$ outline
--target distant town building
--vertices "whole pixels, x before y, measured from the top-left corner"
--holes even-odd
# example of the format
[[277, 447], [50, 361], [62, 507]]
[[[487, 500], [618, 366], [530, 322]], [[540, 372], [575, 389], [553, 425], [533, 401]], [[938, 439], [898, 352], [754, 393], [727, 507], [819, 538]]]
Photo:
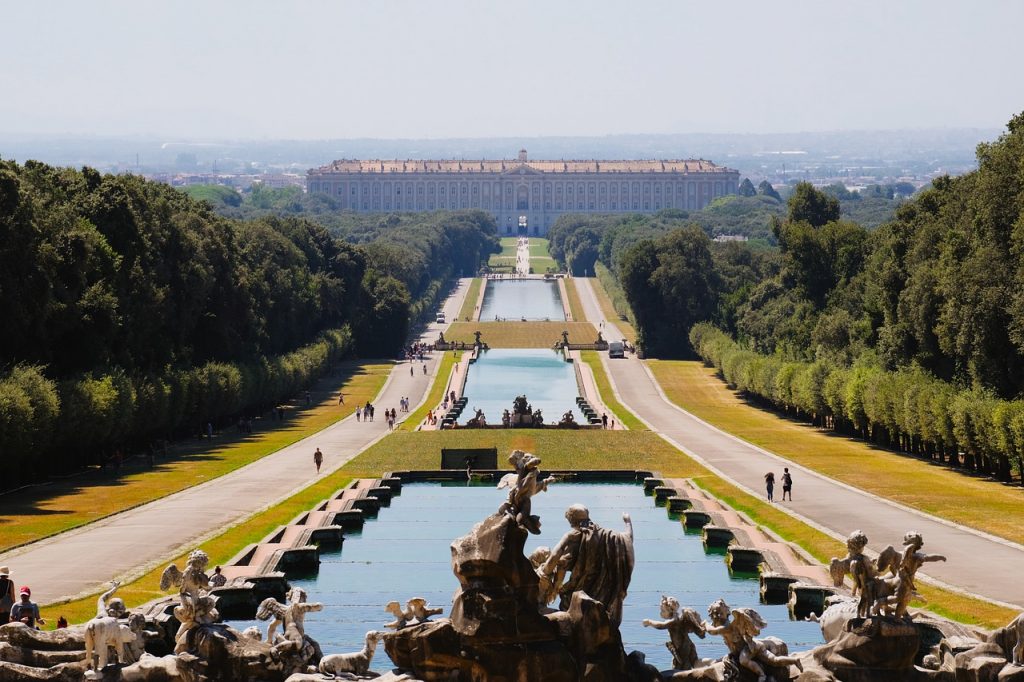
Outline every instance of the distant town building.
[[545, 234], [559, 216], [568, 213], [650, 213], [669, 208], [699, 210], [718, 197], [737, 193], [739, 172], [704, 160], [553, 160], [529, 161], [526, 150], [520, 150], [517, 160], [340, 160], [307, 172], [307, 192], [328, 194], [338, 201], [341, 208], [361, 212], [422, 211], [476, 208], [493, 213], [502, 234], [524, 233]]

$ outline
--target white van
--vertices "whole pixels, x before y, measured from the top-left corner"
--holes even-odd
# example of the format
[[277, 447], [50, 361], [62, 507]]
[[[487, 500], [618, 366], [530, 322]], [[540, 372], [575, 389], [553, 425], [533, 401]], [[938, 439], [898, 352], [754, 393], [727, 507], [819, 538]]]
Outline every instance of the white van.
[[609, 343], [608, 350], [609, 358], [625, 358], [624, 348], [624, 344], [620, 341], [613, 341]]
[[446, 317], [444, 312], [438, 312], [436, 315], [436, 323], [441, 324], [446, 324]]

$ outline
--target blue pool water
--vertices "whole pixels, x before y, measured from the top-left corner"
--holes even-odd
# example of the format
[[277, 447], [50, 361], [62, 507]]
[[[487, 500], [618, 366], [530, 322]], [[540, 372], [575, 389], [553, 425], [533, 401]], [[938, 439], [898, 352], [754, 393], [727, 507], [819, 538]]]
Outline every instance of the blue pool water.
[[522, 319], [535, 321], [542, 320], [562, 321], [566, 319], [557, 282], [539, 279], [522, 279], [518, 280], [491, 280], [487, 282], [479, 321], [493, 321], [497, 318], [517, 321]]
[[468, 398], [468, 403], [460, 418], [460, 424], [474, 417], [476, 408], [483, 410], [489, 424], [500, 424], [504, 409], [512, 410], [515, 397], [525, 394], [533, 409], [541, 409], [545, 423], [557, 423], [566, 411], [572, 411], [577, 422], [583, 423], [583, 417], [576, 404], [575, 400], [579, 393], [573, 364], [565, 361], [562, 353], [547, 349], [492, 349], [481, 353], [479, 359], [470, 366], [463, 394]]
[[[307, 615], [306, 631], [321, 643], [325, 654], [360, 650], [366, 630], [379, 629], [392, 618], [382, 609], [388, 601], [422, 597], [450, 612], [452, 594], [459, 585], [451, 570], [450, 543], [468, 532], [476, 522], [495, 512], [507, 495], [490, 484], [417, 483], [408, 485], [377, 518], [368, 520], [362, 532], [348, 536], [341, 552], [323, 553], [318, 576], [289, 578], [292, 584], [309, 590], [309, 600], [323, 602], [324, 611]], [[543, 533], [528, 540], [526, 554], [539, 545], [554, 546], [568, 528], [563, 515], [570, 503], [585, 503], [598, 525], [622, 530], [621, 514], [628, 511], [634, 524], [636, 565], [626, 601], [621, 631], [626, 651], [643, 650], [649, 662], [663, 669], [671, 665], [664, 632], [642, 627], [642, 618], [658, 619], [661, 594], [675, 595], [682, 603], [705, 616], [707, 605], [721, 597], [732, 607], [754, 607], [770, 622], [763, 634], [778, 636], [789, 643], [791, 651], [806, 650], [822, 641], [817, 624], [789, 620], [786, 606], [760, 605], [757, 576], [730, 576], [723, 555], [706, 553], [699, 534], [686, 531], [635, 484], [586, 484], [560, 483], [533, 498], [533, 512], [541, 516]], [[721, 638], [708, 636], [705, 640], [694, 639], [701, 657], [719, 657], [726, 653]], [[377, 669], [386, 669], [390, 663], [380, 647], [374, 662]], [[241, 629], [251, 623], [232, 623]]]

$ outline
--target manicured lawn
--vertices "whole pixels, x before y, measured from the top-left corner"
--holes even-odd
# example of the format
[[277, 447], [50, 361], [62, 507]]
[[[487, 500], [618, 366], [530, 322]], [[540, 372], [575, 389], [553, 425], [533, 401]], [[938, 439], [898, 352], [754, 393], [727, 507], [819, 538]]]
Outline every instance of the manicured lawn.
[[1018, 542], [1024, 542], [1024, 489], [967, 475], [908, 456], [872, 446], [862, 441], [835, 435], [748, 404], [699, 362], [649, 361], [648, 365], [671, 400], [706, 421], [745, 440], [842, 482], [928, 513]]
[[560, 269], [556, 262], [551, 257], [531, 257], [530, 264], [532, 269], [535, 274], [546, 274], [549, 270], [552, 272], [559, 272]]
[[627, 428], [631, 430], [647, 430], [646, 426], [627, 408], [616, 399], [598, 352], [599, 351], [581, 351], [582, 360], [592, 369], [601, 399], [607, 408], [612, 411], [616, 419]]
[[458, 320], [471, 320], [476, 318], [476, 306], [483, 280], [480, 278], [474, 278], [471, 283], [465, 299], [458, 316]]
[[[97, 471], [0, 497], [0, 549], [7, 549], [44, 538], [146, 503], [226, 474], [325, 428], [353, 412], [356, 405], [373, 399], [383, 385], [392, 367], [391, 363], [367, 361], [342, 363], [336, 376], [325, 377], [311, 389], [312, 407], [306, 408], [302, 399], [289, 406], [285, 421], [255, 420], [253, 434], [238, 434], [233, 427], [215, 435], [214, 440], [188, 441], [171, 446], [168, 459], [158, 458], [152, 469], [140, 458], [128, 461], [118, 473]], [[339, 387], [344, 393], [346, 405], [337, 405]]]
[[482, 334], [482, 341], [492, 348], [549, 348], [561, 340], [562, 330], [568, 330], [570, 341], [585, 343], [593, 342], [597, 337], [597, 331], [589, 322], [545, 321], [527, 322], [458, 322], [451, 325], [445, 336], [447, 340], [465, 342], [470, 345], [475, 341], [474, 332], [479, 330]]
[[462, 351], [451, 351], [444, 353], [434, 377], [433, 375], [431, 388], [423, 405], [410, 414], [399, 426], [399, 430], [411, 431], [416, 429], [427, 416], [428, 411], [435, 408], [443, 399], [448, 380], [455, 363], [456, 354], [461, 357]]
[[651, 432], [639, 431], [495, 429], [463, 429], [441, 431], [397, 432], [377, 443], [347, 465], [345, 469], [354, 477], [375, 477], [388, 470], [418, 470], [439, 468], [441, 448], [498, 447], [500, 467], [506, 468], [504, 459], [512, 449], [523, 449], [541, 456], [544, 469], [595, 469], [626, 470], [645, 469], [661, 471], [665, 476], [686, 477], [698, 475], [704, 471], [700, 465]]
[[570, 312], [572, 319], [576, 321], [586, 321], [583, 308], [576, 285], [572, 278], [565, 278], [564, 282], [567, 295]]
[[[621, 320], [610, 295], [605, 286], [605, 281], [610, 286], [618, 286], [611, 274], [603, 264], [597, 263], [596, 267], [600, 276], [590, 280], [602, 312], [607, 320], [611, 321], [633, 343], [636, 339], [636, 332], [631, 322]], [[621, 297], [620, 306], [628, 308], [620, 287], [616, 293]]]
[[529, 249], [531, 260], [535, 258], [546, 258], [550, 256], [549, 251], [549, 240], [545, 238], [535, 238], [531, 237], [529, 240]]

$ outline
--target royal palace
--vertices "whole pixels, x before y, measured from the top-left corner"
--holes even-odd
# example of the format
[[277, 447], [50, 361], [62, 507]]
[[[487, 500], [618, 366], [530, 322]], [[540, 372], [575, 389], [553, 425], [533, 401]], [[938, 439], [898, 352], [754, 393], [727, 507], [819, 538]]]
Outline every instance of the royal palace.
[[339, 202], [341, 208], [361, 212], [418, 211], [465, 209], [480, 209], [494, 214], [501, 234], [545, 234], [559, 216], [568, 213], [650, 213], [669, 208], [699, 210], [716, 198], [737, 193], [739, 172], [704, 160], [528, 160], [526, 150], [520, 150], [517, 160], [342, 160], [308, 171], [307, 188], [310, 193], [328, 194]]

